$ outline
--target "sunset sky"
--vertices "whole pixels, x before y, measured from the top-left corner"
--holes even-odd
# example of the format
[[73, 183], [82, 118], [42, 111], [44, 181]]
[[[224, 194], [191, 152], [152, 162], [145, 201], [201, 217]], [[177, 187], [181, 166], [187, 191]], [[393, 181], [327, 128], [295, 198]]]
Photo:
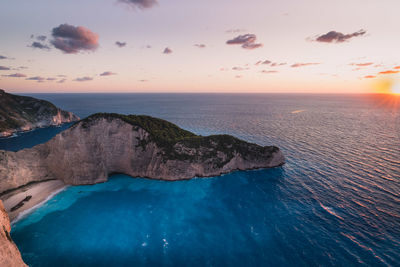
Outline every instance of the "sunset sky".
[[248, 1], [228, 0], [211, 1], [165, 0], [2, 0], [0, 4], [0, 87], [10, 92], [238, 92], [242, 93], [259, 92], [370, 93], [375, 84], [389, 81], [397, 89], [400, 82], [400, 0], [252, 0]]

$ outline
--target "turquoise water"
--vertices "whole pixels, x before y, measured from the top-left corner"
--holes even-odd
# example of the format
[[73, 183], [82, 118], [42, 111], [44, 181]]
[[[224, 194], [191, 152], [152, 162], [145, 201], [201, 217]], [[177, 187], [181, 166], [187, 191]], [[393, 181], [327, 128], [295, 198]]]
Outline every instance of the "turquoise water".
[[[202, 134], [227, 133], [263, 145], [279, 145], [287, 158], [287, 164], [280, 168], [232, 173], [219, 177], [176, 182], [166, 182], [115, 175], [107, 183], [90, 186], [69, 187], [13, 226], [12, 236], [22, 253], [23, 259], [32, 266], [298, 266], [399, 266], [400, 257], [400, 108], [384, 97], [325, 95], [204, 95], [176, 94], [76, 95], [40, 95], [82, 117], [98, 111], [145, 114], [167, 119], [186, 129]], [[49, 138], [37, 132], [35, 143], [43, 142]]]

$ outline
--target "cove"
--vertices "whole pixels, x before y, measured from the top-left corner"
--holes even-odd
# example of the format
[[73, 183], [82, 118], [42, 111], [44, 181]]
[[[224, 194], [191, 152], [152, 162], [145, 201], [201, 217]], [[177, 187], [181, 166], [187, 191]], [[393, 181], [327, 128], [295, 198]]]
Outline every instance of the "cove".
[[[270, 250], [274, 242], [273, 225], [266, 222], [274, 217], [270, 211], [272, 206], [278, 204], [273, 199], [276, 194], [274, 184], [280, 180], [282, 169], [277, 169], [237, 172], [219, 177], [170, 182], [129, 177], [125, 175], [113, 175], [108, 182], [89, 186], [71, 186], [51, 199], [28, 216], [15, 224], [11, 233], [22, 254], [24, 261], [31, 266], [92, 266], [165, 265], [169, 266], [186, 265], [236, 265], [264, 263], [271, 260], [270, 256], [276, 249]], [[272, 260], [276, 263], [280, 261], [278, 257]]]

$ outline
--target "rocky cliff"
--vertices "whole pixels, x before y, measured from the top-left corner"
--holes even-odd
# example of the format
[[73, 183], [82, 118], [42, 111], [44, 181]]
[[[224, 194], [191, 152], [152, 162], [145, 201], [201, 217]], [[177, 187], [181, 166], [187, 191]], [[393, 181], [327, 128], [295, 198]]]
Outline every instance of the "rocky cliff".
[[11, 230], [9, 218], [4, 208], [1, 199], [0, 201], [0, 266], [15, 267], [23, 266], [27, 266], [23, 261], [20, 253], [17, 247], [11, 238], [10, 233]]
[[92, 184], [106, 181], [111, 173], [122, 173], [135, 177], [146, 177], [155, 179], [172, 180], [188, 179], [193, 177], [214, 176], [237, 170], [274, 167], [284, 164], [284, 157], [278, 147], [270, 146], [261, 146], [243, 141], [228, 135], [198, 136], [182, 129], [173, 124], [163, 120], [145, 116], [110, 114], [95, 114], [77, 123], [70, 128], [57, 135], [47, 143], [16, 152], [0, 151], [0, 192], [21, 186], [30, 182], [52, 179], [59, 179], [68, 184], [76, 185], [85, 184]]
[[45, 127], [53, 125], [59, 125], [63, 123], [80, 120], [77, 116], [69, 112], [59, 109], [50, 102], [29, 97], [10, 94], [0, 89], [0, 137], [10, 136], [16, 132], [21, 131], [26, 131], [41, 127]]

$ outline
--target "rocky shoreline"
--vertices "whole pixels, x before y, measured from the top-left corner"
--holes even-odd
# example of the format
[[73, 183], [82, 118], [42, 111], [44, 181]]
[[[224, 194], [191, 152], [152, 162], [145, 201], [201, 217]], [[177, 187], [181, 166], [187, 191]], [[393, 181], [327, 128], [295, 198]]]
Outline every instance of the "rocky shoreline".
[[40, 128], [51, 126], [58, 126], [65, 123], [78, 121], [79, 117], [72, 113], [61, 109], [49, 102], [31, 97], [10, 94], [1, 89], [0, 90], [0, 138], [13, 136], [19, 132], [25, 132]]

